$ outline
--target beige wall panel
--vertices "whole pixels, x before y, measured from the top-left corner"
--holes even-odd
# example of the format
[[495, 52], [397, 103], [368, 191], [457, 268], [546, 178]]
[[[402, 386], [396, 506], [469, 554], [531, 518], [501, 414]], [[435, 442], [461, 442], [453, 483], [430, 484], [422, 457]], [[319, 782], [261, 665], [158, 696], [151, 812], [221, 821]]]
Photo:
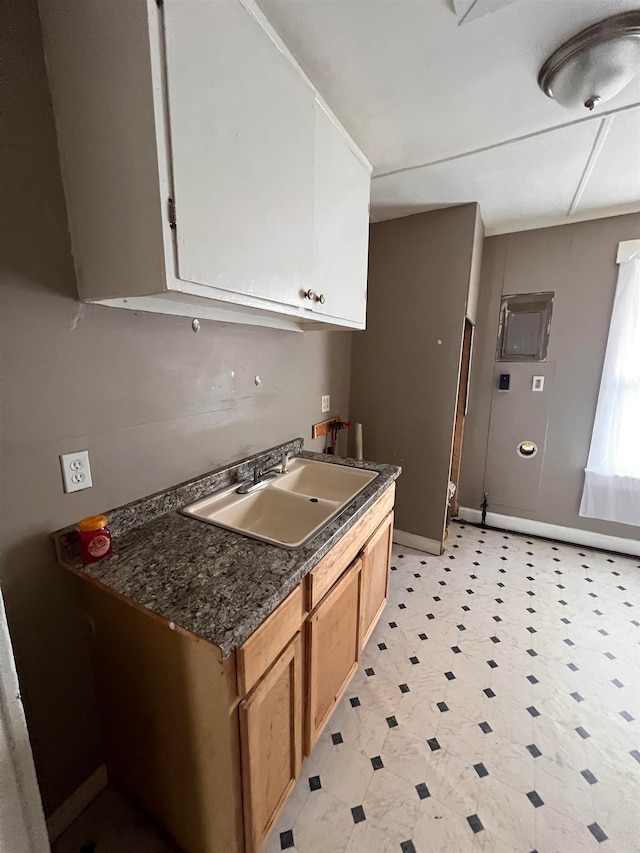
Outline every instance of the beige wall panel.
[[[579, 517], [578, 513], [618, 272], [615, 261], [618, 243], [640, 236], [640, 213], [488, 238], [485, 243], [472, 372], [469, 410], [463, 454], [460, 505], [479, 508], [484, 488], [489, 487], [489, 509], [543, 522], [637, 540], [639, 528]], [[500, 396], [494, 389], [494, 373], [507, 371], [519, 376], [524, 365], [494, 362], [501, 295], [540, 291], [555, 291], [547, 367], [553, 370], [553, 385], [546, 384], [543, 394], [520, 391]], [[528, 486], [516, 487], [521, 460], [497, 450], [515, 430], [525, 398], [533, 405], [533, 398], [543, 396], [547, 402], [546, 438], [536, 505], [525, 507]], [[545, 374], [545, 365], [528, 365], [530, 374]], [[510, 503], [494, 505], [495, 495], [506, 501], [508, 493]]]
[[[492, 511], [499, 511], [496, 505], [534, 512], [538, 507], [539, 489], [543, 466], [549, 404], [553, 391], [553, 364], [512, 364], [496, 363], [494, 376], [491, 426], [487, 451], [487, 472], [485, 486]], [[538, 454], [525, 460], [516, 453], [516, 445], [525, 440], [533, 441], [538, 447]], [[510, 373], [510, 391], [498, 391], [499, 374], [504, 372]], [[541, 375], [545, 377], [544, 392], [532, 392], [532, 375]]]
[[483, 254], [484, 238], [484, 226], [482, 220], [480, 209], [478, 206], [475, 224], [468, 297], [467, 302], [466, 316], [475, 326], [477, 322], [477, 318], [480, 286]]
[[396, 529], [441, 542], [444, 525], [461, 348], [478, 205], [473, 204], [439, 210], [371, 225], [367, 330], [353, 334], [351, 418], [363, 424], [365, 458], [402, 465], [404, 471], [397, 485]]

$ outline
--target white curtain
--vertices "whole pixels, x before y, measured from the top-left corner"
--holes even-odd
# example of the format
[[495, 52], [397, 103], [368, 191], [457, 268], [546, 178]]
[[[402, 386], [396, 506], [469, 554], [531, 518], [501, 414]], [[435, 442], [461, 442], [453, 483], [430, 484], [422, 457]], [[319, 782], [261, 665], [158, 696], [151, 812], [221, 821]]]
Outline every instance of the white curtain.
[[640, 256], [636, 255], [629, 260], [620, 264], [618, 279], [601, 382], [579, 515], [640, 526]]

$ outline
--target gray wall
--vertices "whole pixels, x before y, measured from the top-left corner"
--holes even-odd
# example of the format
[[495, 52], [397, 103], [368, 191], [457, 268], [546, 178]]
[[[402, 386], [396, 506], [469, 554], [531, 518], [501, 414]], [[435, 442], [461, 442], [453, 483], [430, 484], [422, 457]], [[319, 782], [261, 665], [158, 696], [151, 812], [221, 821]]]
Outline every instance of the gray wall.
[[[192, 333], [190, 320], [82, 305], [77, 300], [58, 159], [35, 0], [4, 4], [5, 21], [1, 30], [8, 137], [0, 161], [6, 169], [0, 316], [2, 409], [0, 518], [2, 550], [0, 573], [38, 774], [48, 814], [103, 760], [85, 636], [73, 578], [56, 567], [47, 533], [86, 515], [111, 508], [199, 474], [223, 463], [298, 435], [309, 436], [311, 423], [321, 420], [320, 396], [330, 392], [333, 412], [348, 417], [350, 333], [292, 333], [203, 322], [199, 334]], [[58, 453], [88, 448], [95, 487], [69, 496], [62, 493]], [[254, 374], [261, 374], [262, 385], [255, 387]], [[322, 440], [307, 446], [322, 448]]]
[[370, 236], [367, 331], [354, 333], [352, 349], [351, 418], [363, 424], [365, 458], [402, 465], [404, 472], [397, 485], [396, 526], [399, 530], [440, 542], [443, 536], [462, 338], [472, 264], [472, 253], [479, 220], [478, 206], [472, 203], [371, 225]]
[[[478, 508], [486, 487], [490, 511], [621, 537], [638, 538], [638, 528], [578, 517], [578, 513], [615, 290], [618, 268], [615, 262], [618, 242], [640, 237], [640, 213], [488, 238], [485, 243], [477, 327], [474, 348], [468, 418], [465, 431], [460, 496], [461, 506]], [[554, 290], [555, 294], [547, 363], [541, 364], [494, 363], [501, 295]], [[541, 447], [537, 458], [522, 461], [515, 452], [516, 443], [529, 437]], [[497, 373], [511, 372], [511, 390], [506, 393], [497, 392]], [[545, 375], [544, 393], [531, 392], [532, 375]]]

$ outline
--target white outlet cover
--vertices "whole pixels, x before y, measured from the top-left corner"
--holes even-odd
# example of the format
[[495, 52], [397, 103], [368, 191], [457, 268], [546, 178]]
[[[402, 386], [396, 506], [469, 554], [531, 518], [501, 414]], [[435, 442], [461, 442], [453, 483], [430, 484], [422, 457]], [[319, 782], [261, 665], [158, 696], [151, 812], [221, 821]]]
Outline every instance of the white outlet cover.
[[70, 493], [90, 488], [93, 486], [91, 474], [88, 451], [85, 450], [61, 455], [59, 457], [62, 471], [63, 483], [65, 493]]
[[532, 391], [537, 392], [543, 392], [544, 386], [544, 376], [533, 376], [532, 383]]
[[321, 409], [322, 413], [330, 412], [330, 395], [323, 395], [321, 399]]

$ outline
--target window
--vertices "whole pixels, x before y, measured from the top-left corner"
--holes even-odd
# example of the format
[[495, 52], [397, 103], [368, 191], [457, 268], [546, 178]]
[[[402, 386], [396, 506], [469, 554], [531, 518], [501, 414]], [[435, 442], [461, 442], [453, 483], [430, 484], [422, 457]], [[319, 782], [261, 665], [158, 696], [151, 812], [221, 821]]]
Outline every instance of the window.
[[638, 244], [638, 248], [628, 259], [621, 262], [620, 266], [587, 467], [579, 515], [640, 526], [640, 241], [630, 241], [620, 247]]

